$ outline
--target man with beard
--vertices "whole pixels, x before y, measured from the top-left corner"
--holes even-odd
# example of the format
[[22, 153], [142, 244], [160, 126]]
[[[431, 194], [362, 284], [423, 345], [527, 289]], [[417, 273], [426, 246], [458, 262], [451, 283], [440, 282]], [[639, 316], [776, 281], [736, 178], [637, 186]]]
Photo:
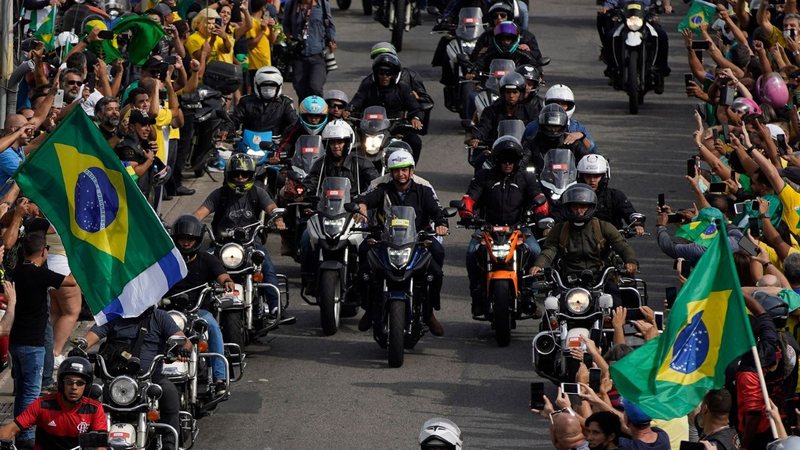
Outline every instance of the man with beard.
[[118, 129], [120, 122], [120, 113], [119, 102], [116, 98], [105, 96], [95, 106], [95, 118], [98, 126], [102, 134], [112, 148], [119, 142]]
[[67, 69], [61, 75], [59, 88], [64, 90], [64, 104], [69, 105], [79, 97], [82, 95], [82, 89], [84, 82], [81, 72], [77, 69]]

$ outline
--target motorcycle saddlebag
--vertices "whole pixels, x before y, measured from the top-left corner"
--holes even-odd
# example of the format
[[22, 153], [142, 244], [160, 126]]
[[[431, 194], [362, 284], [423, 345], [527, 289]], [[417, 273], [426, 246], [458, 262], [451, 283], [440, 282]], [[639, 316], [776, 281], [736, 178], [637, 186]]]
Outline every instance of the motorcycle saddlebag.
[[241, 86], [242, 80], [242, 75], [241, 66], [219, 61], [210, 61], [207, 65], [203, 81], [203, 83], [225, 95], [231, 94]]

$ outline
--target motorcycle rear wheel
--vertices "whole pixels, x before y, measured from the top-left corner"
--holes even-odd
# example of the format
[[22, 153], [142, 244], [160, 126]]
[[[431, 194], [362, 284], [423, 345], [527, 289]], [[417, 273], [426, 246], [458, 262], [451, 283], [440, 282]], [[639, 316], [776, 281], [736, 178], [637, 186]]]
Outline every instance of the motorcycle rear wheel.
[[341, 309], [340, 280], [339, 271], [327, 270], [320, 273], [318, 298], [320, 310], [321, 325], [324, 335], [330, 336], [336, 333], [339, 325]]
[[405, 15], [407, 0], [396, 0], [394, 11], [394, 20], [391, 39], [391, 43], [393, 44], [397, 52], [402, 52], [403, 35], [405, 30]]
[[390, 367], [401, 367], [404, 359], [404, 345], [405, 323], [405, 303], [401, 301], [393, 301], [389, 303], [388, 326], [388, 362]]
[[640, 102], [640, 86], [638, 73], [639, 51], [631, 51], [628, 55], [627, 80], [627, 84], [626, 86], [629, 99], [629, 114], [638, 114]]
[[491, 292], [493, 303], [493, 322], [498, 346], [503, 347], [510, 345], [512, 323], [511, 312], [511, 305], [513, 301], [513, 291], [510, 281], [495, 281], [492, 285]]
[[244, 349], [246, 343], [245, 338], [246, 333], [244, 329], [241, 315], [239, 311], [233, 311], [227, 313], [223, 312], [220, 318], [223, 338], [223, 342], [235, 344], [239, 346], [240, 350]]

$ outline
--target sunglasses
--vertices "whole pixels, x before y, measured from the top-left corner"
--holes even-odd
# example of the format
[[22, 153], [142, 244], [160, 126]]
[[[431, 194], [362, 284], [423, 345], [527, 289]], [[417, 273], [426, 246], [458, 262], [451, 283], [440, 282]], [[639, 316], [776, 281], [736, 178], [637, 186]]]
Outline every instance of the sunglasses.
[[248, 171], [231, 171], [230, 174], [232, 178], [249, 178], [252, 176], [252, 172]]
[[88, 383], [84, 380], [79, 380], [65, 379], [64, 382], [65, 385], [82, 387], [86, 385]]
[[329, 106], [330, 109], [345, 109], [345, 105], [343, 104], [335, 103], [331, 103]]
[[383, 76], [388, 77], [393, 75], [393, 73], [388, 71], [378, 71], [375, 73], [379, 76]]
[[73, 86], [78, 85], [76, 86], [81, 86], [83, 85], [83, 81], [75, 80], [67, 80], [65, 83], [68, 85]]
[[500, 13], [495, 13], [493, 16], [494, 19], [500, 18], [502, 19], [506, 19], [508, 16], [508, 14], [504, 12], [498, 12]]

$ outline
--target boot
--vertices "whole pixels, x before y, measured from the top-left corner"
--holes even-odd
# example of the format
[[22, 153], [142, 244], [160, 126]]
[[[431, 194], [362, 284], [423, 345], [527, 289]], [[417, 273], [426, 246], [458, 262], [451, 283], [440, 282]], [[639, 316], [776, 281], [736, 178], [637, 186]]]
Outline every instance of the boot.
[[317, 293], [316, 291], [317, 287], [317, 282], [313, 273], [301, 273], [301, 282], [304, 289], [305, 294], [309, 296], [316, 297]]
[[293, 242], [290, 234], [286, 232], [280, 232], [281, 239], [281, 243], [280, 254], [283, 256], [295, 256], [295, 246]]
[[444, 332], [443, 328], [440, 322], [436, 318], [433, 311], [431, 311], [430, 316], [427, 322], [430, 332], [435, 336], [443, 336]]
[[358, 323], [358, 330], [364, 332], [369, 330], [372, 326], [372, 321], [371, 314], [369, 310], [365, 310], [365, 311]]
[[482, 289], [479, 287], [471, 289], [471, 295], [472, 301], [471, 306], [471, 310], [473, 318], [481, 317], [485, 315], [485, 311], [483, 295]]

